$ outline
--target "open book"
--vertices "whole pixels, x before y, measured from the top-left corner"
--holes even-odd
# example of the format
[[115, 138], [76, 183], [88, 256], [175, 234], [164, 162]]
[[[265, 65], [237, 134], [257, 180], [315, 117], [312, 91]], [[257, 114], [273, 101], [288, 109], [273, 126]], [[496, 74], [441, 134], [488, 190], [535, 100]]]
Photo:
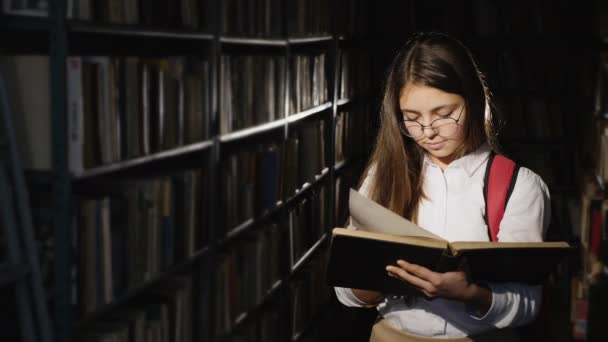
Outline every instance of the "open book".
[[449, 242], [431, 233], [351, 189], [349, 203], [350, 212], [353, 223], [357, 229], [334, 228], [327, 271], [328, 284], [334, 286], [381, 291], [388, 294], [422, 294], [418, 290], [397, 279], [388, 276], [385, 267], [389, 265], [395, 265], [397, 260], [402, 259], [437, 272], [446, 272], [465, 268], [473, 281], [508, 282], [522, 282], [532, 285], [541, 284], [571, 250], [567, 242]]

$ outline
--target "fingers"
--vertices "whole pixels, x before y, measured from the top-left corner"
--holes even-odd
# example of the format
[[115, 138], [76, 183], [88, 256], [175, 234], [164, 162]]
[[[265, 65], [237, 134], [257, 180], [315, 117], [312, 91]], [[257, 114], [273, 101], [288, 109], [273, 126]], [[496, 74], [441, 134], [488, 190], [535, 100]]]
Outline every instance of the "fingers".
[[424, 279], [432, 283], [439, 277], [439, 274], [419, 265], [409, 263], [403, 260], [398, 260], [397, 263], [401, 268], [406, 270], [407, 272], [415, 275], [420, 278]]
[[428, 296], [434, 296], [436, 293], [436, 289], [432, 284], [425, 280], [414, 275], [403, 269], [399, 267], [391, 266], [387, 266], [386, 270], [388, 271], [389, 275], [396, 278], [406, 282], [418, 288], [424, 292]]
[[397, 263], [400, 267], [388, 265], [386, 268], [390, 276], [400, 279], [418, 288], [430, 297], [435, 297], [438, 293], [438, 285], [440, 282], [440, 274], [431, 271], [424, 267], [417, 265], [408, 263], [400, 259]]

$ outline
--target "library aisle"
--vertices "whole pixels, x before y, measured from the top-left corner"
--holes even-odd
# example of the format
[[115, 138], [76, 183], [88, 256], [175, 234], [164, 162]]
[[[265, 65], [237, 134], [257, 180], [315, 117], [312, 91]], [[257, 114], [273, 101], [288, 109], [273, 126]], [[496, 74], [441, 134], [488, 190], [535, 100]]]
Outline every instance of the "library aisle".
[[[471, 50], [487, 80], [494, 101], [492, 108], [501, 152], [540, 175], [551, 191], [552, 218], [545, 239], [568, 241], [577, 251], [558, 267], [544, 286], [544, 310], [534, 324], [519, 329], [524, 341], [608, 341], [608, 332], [601, 323], [608, 307], [608, 31], [608, 6], [602, 2], [532, 1], [503, 2], [479, 0], [454, 1], [372, 0], [0, 0], [0, 77], [7, 85], [8, 101], [29, 194], [37, 251], [54, 341], [188, 342], [213, 341], [367, 341], [378, 310], [345, 307], [324, 280], [332, 229], [347, 225], [349, 189], [358, 187], [375, 142], [386, 72], [395, 52], [414, 31], [442, 31], [464, 42]], [[0, 335], [21, 342], [18, 317], [24, 308], [14, 299], [14, 287], [1, 286]], [[0, 229], [0, 242], [8, 239]]]

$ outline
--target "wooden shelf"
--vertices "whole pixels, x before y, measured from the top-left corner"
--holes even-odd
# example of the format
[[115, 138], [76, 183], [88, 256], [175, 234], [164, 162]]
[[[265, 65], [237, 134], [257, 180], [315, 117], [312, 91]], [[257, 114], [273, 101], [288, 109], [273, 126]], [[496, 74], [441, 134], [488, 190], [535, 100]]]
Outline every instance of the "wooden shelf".
[[327, 102], [319, 106], [306, 110], [299, 113], [288, 116], [286, 120], [289, 124], [293, 124], [299, 121], [309, 119], [314, 116], [322, 113], [332, 108], [332, 102]]
[[320, 44], [324, 44], [333, 41], [333, 36], [327, 35], [329, 36], [307, 37], [300, 37], [290, 38], [287, 40], [289, 45], [299, 45]]
[[349, 162], [349, 160], [347, 159], [340, 161], [335, 164], [334, 167], [334, 171], [339, 172], [337, 171], [341, 171], [344, 168], [348, 166]]
[[318, 250], [320, 250], [324, 243], [328, 238], [328, 233], [324, 233], [317, 242], [304, 253], [294, 265], [292, 265], [291, 270], [290, 278], [294, 275], [315, 255]]
[[337, 101], [337, 104], [338, 108], [346, 106], [351, 104], [355, 101], [353, 99], [349, 98], [345, 98]]
[[358, 165], [365, 160], [361, 157], [356, 157], [358, 158], [354, 158], [346, 159], [336, 163], [334, 166], [334, 175], [337, 175], [352, 167], [356, 165]]
[[218, 246], [222, 247], [233, 242], [234, 241], [256, 227], [261, 223], [267, 220], [286, 207], [290, 206], [294, 202], [298, 201], [302, 197], [311, 189], [318, 186], [320, 184], [325, 181], [329, 169], [325, 168], [312, 184], [306, 183], [298, 190], [297, 190], [295, 194], [284, 201], [278, 201], [274, 207], [266, 211], [259, 217], [249, 219], [229, 230], [223, 238], [218, 242]]
[[234, 142], [239, 140], [253, 137], [266, 134], [270, 132], [274, 131], [279, 128], [284, 128], [286, 121], [285, 119], [281, 119], [270, 122], [247, 128], [242, 129], [232, 132], [224, 134], [219, 137], [219, 141], [222, 143]]
[[229, 342], [235, 331], [257, 317], [269, 302], [271, 302], [274, 297], [277, 296], [284, 284], [283, 280], [279, 280], [268, 290], [262, 300], [253, 308], [246, 312], [240, 314], [236, 319], [232, 327], [230, 332], [219, 338], [219, 341], [225, 342]]
[[117, 24], [100, 24], [81, 21], [68, 21], [68, 30], [70, 33], [120, 37], [125, 36], [139, 38], [146, 38], [169, 39], [205, 41], [209, 42], [213, 41], [214, 36], [205, 32], [188, 29], [173, 29], [149, 28], [137, 25]]
[[161, 163], [170, 162], [176, 159], [199, 153], [211, 148], [215, 142], [208, 140], [202, 142], [184, 146], [141, 157], [123, 161], [88, 169], [83, 172], [73, 176], [74, 180], [79, 182], [91, 180], [97, 177], [114, 175], [120, 172], [125, 172], [132, 169], [154, 163]]
[[256, 47], [285, 47], [288, 45], [288, 41], [286, 39], [270, 38], [257, 38], [241, 37], [237, 37], [221, 36], [219, 39], [220, 43], [224, 45], [249, 46]]
[[219, 142], [224, 143], [235, 142], [242, 139], [246, 139], [267, 134], [272, 132], [280, 128], [284, 128], [285, 125], [292, 125], [301, 121], [309, 119], [317, 115], [320, 115], [324, 112], [328, 111], [332, 106], [331, 102], [327, 102], [322, 105], [291, 115], [286, 118], [281, 119], [247, 128], [224, 134], [219, 137]]

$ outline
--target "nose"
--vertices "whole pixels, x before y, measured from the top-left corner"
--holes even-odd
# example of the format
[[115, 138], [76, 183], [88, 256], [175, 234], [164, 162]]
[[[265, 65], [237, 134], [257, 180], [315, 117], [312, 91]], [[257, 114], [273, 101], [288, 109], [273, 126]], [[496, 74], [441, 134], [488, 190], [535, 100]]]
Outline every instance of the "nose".
[[436, 130], [430, 126], [424, 126], [423, 129], [423, 135], [428, 138], [430, 139], [434, 138], [437, 134]]

